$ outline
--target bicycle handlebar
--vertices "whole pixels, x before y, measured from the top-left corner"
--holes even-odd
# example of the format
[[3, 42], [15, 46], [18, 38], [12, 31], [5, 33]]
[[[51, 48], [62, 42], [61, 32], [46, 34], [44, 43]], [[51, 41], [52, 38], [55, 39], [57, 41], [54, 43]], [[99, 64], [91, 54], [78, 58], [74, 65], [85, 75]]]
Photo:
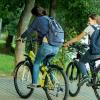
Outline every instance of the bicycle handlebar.
[[72, 44], [69, 48], [73, 50], [75, 49], [75, 50], [79, 51], [84, 50], [90, 46], [86, 44]]

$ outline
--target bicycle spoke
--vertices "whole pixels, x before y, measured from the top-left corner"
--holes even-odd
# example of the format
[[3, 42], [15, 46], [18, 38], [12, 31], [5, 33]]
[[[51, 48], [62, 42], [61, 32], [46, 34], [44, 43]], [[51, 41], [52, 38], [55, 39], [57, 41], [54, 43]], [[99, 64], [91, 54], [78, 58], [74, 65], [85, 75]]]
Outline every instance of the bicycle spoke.
[[51, 80], [50, 82], [48, 76], [46, 79], [46, 87], [47, 85], [46, 90], [47, 94], [46, 92], [47, 96], [51, 99], [49, 100], [59, 100], [57, 99], [62, 100], [66, 100], [65, 97], [66, 99], [65, 95], [68, 94], [65, 92], [67, 92], [66, 87], [65, 83], [66, 85], [64, 77], [61, 71], [55, 68], [51, 70], [49, 74], [50, 80]]
[[79, 85], [76, 84], [78, 84], [80, 79], [80, 75], [76, 66], [74, 62], [70, 62], [67, 67], [66, 72], [67, 77], [68, 75], [69, 81], [69, 92], [70, 96], [74, 96], [73, 97], [77, 95], [79, 93], [80, 89], [81, 88], [77, 86]]
[[94, 92], [98, 100], [100, 100], [100, 70], [99, 70], [95, 79], [94, 78], [95, 83], [94, 87], [93, 85]]
[[22, 63], [18, 65], [17, 68], [16, 73], [15, 71], [14, 82], [15, 88], [17, 92], [19, 95], [20, 96], [23, 98], [27, 98], [32, 92], [32, 89], [27, 88], [27, 84], [28, 86], [31, 82], [32, 84], [32, 80], [31, 76], [32, 78], [31, 73], [29, 68], [24, 62], [20, 62]]

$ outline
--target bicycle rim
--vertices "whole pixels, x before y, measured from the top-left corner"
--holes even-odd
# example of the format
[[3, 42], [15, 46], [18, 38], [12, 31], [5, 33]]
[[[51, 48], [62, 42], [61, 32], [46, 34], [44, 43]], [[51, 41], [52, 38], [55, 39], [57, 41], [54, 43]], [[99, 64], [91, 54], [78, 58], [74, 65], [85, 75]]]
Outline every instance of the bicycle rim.
[[45, 90], [48, 100], [67, 100], [68, 94], [68, 83], [66, 82], [68, 82], [66, 78], [66, 76], [63, 71], [64, 70], [61, 70], [57, 68], [52, 68], [49, 70], [49, 74], [48, 74], [50, 78], [50, 82], [47, 75], [47, 78], [46, 76], [45, 83]]
[[28, 87], [26, 86], [32, 83], [32, 74], [30, 70], [29, 64], [27, 63], [24, 62], [26, 61], [23, 61], [19, 63], [16, 68], [14, 78], [14, 82], [15, 88], [17, 92], [21, 98], [27, 98], [32, 94], [33, 90], [33, 89], [26, 88]]
[[95, 86], [93, 86], [94, 92], [98, 100], [100, 100], [100, 70], [99, 70], [95, 78], [94, 77]]
[[80, 89], [80, 88], [77, 84], [79, 83], [80, 79], [80, 75], [79, 71], [76, 66], [72, 61], [70, 64], [69, 62], [69, 66], [68, 64], [66, 71], [66, 74], [69, 80], [69, 92], [70, 96], [74, 97], [75, 96], [79, 93]]

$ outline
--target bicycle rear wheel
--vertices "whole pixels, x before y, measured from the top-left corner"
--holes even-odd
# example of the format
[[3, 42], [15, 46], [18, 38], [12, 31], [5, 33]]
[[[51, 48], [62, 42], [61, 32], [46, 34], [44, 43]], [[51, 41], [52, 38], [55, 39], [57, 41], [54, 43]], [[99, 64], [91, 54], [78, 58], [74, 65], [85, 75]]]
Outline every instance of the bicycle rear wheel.
[[68, 81], [65, 74], [63, 70], [57, 66], [53, 65], [55, 66], [51, 65], [53, 66], [50, 66], [50, 68], [48, 72], [48, 75], [46, 76], [45, 83], [45, 90], [48, 100], [67, 100], [68, 94]]
[[75, 96], [79, 93], [80, 89], [80, 87], [78, 85], [79, 82], [81, 77], [80, 73], [75, 63], [74, 62], [70, 62], [67, 67], [66, 72], [66, 74], [69, 79], [69, 92], [70, 96], [74, 97]]
[[[98, 100], [100, 100], [100, 70], [97, 71], [97, 75], [96, 75], [94, 79], [93, 77], [94, 84], [96, 85], [93, 86], [94, 92]], [[100, 66], [99, 65], [99, 67], [100, 67]]]
[[32, 73], [30, 68], [30, 64], [28, 62], [24, 61], [23, 61], [19, 63], [18, 64], [16, 67], [15, 73], [14, 76], [14, 85], [17, 92], [21, 98], [27, 98], [32, 94], [33, 90], [33, 89], [26, 88], [28, 87], [26, 86], [32, 83]]

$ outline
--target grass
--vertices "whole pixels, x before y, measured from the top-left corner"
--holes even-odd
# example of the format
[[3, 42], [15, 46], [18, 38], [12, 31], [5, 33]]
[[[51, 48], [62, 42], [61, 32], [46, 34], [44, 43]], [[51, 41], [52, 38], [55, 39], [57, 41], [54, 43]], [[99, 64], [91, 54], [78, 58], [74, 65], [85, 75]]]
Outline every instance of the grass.
[[14, 67], [14, 57], [9, 55], [1, 54], [0, 55], [0, 74], [3, 75], [11, 75], [13, 71]]
[[5, 40], [2, 40], [1, 38], [0, 43], [0, 76], [3, 75], [11, 75], [14, 69], [14, 56], [13, 55], [9, 55], [1, 52], [3, 52], [6, 50], [4, 50]]

